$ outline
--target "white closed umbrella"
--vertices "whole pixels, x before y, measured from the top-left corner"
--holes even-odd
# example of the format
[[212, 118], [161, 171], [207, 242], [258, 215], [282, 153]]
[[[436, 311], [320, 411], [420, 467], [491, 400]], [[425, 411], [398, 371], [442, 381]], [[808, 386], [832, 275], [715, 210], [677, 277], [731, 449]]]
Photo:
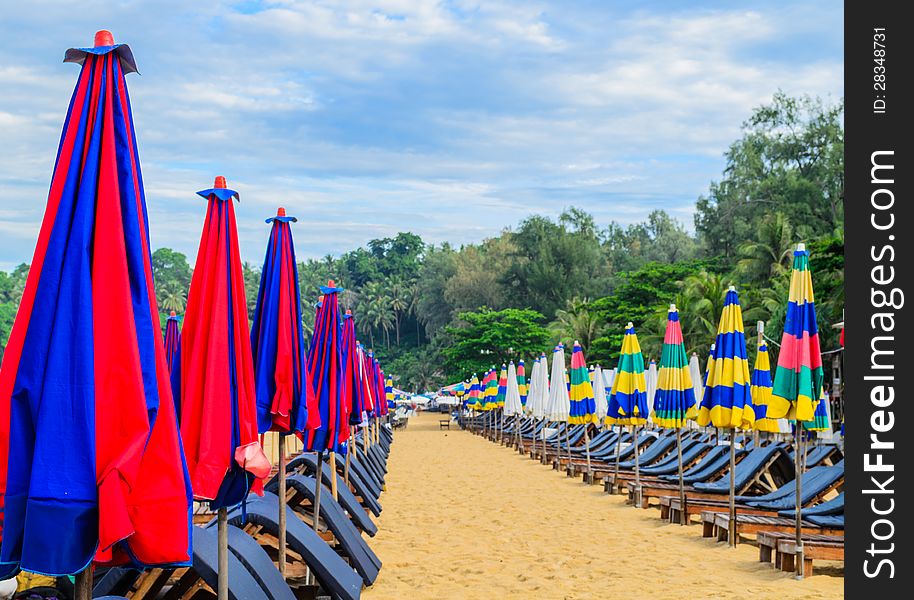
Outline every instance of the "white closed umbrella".
[[699, 401], [703, 398], [704, 393], [703, 376], [700, 368], [699, 359], [697, 353], [693, 352], [689, 362], [689, 370], [692, 383], [696, 400]]
[[[646, 378], [646, 390], [648, 402], [648, 406], [652, 406], [654, 401], [655, 394], [658, 386], [658, 374], [656, 362], [657, 361], [651, 360], [648, 368], [645, 374]], [[650, 410], [648, 420], [653, 422], [653, 411]]]
[[510, 361], [508, 366], [507, 377], [507, 386], [503, 413], [504, 417], [514, 417], [515, 447], [519, 446], [520, 440], [519, 436], [521, 427], [520, 418], [523, 413], [523, 407], [521, 400], [516, 368], [514, 362]]
[[535, 410], [536, 399], [538, 392], [539, 383], [538, 378], [541, 365], [539, 357], [537, 357], [534, 362], [531, 368], [527, 399], [527, 401], [524, 407], [524, 414], [533, 418]]
[[603, 380], [603, 372], [601, 367], [598, 363], [594, 368], [593, 375], [593, 382], [592, 382], [594, 394], [596, 416], [599, 424], [603, 424], [608, 413], [608, 402], [606, 394], [606, 387]]
[[551, 376], [550, 378], [553, 384], [549, 389], [548, 400], [545, 413], [546, 418], [552, 421], [561, 422], [567, 422], [570, 411], [570, 399], [566, 385], [565, 386], [566, 376], [564, 346], [558, 345], [553, 353], [553, 360]]

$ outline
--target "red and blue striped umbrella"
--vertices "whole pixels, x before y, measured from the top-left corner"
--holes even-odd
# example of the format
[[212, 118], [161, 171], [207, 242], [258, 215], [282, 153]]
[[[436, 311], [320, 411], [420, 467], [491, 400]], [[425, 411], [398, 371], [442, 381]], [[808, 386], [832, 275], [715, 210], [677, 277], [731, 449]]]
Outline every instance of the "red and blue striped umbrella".
[[214, 187], [197, 193], [207, 199], [207, 210], [195, 267], [190, 287], [181, 340], [176, 360], [180, 369], [177, 388], [181, 409], [181, 431], [195, 498], [209, 501], [213, 509], [230, 507], [244, 501], [253, 484], [269, 475], [271, 466], [258, 441], [256, 397], [245, 293], [239, 249], [233, 200], [238, 198], [238, 193], [226, 187], [225, 177], [216, 177]]
[[254, 377], [258, 432], [276, 431], [285, 434], [304, 431], [309, 423], [304, 389], [305, 365], [304, 340], [300, 307], [300, 294], [297, 267], [290, 224], [298, 220], [294, 217], [287, 216], [284, 208], [279, 208], [276, 216], [265, 220], [272, 225], [263, 266], [251, 333], [251, 346], [254, 365]]
[[343, 402], [344, 408], [348, 413], [348, 421], [350, 425], [360, 425], [364, 408], [364, 390], [361, 378], [360, 354], [356, 338], [354, 318], [351, 311], [347, 310], [344, 316], [342, 335], [343, 371], [344, 388], [343, 393]]
[[181, 449], [153, 283], [145, 198], [125, 74], [137, 70], [129, 46], [115, 44], [109, 31], [98, 31], [94, 47], [69, 49], [64, 60], [82, 65], [63, 128], [46, 208], [31, 267], [0, 371], [0, 504], [6, 517], [0, 547], [0, 581], [23, 569], [53, 576], [80, 573], [91, 562], [145, 566], [188, 565], [190, 558], [190, 488]]
[[305, 443], [308, 450], [318, 452], [329, 451], [340, 454], [343, 449], [340, 444], [341, 439], [348, 435], [348, 415], [342, 419], [341, 400], [341, 387], [343, 375], [343, 359], [341, 351], [341, 321], [338, 302], [338, 294], [345, 290], [338, 288], [332, 280], [320, 288], [323, 295], [321, 305], [316, 314], [315, 324], [308, 355], [308, 369], [310, 380], [309, 395], [309, 406], [314, 406], [320, 419], [318, 426], [308, 430]]
[[364, 346], [359, 343], [358, 349], [360, 364], [360, 387], [362, 391], [362, 396], [364, 413], [363, 417], [368, 418], [375, 416], [375, 404], [376, 400], [373, 389], [372, 378], [372, 372], [373, 374], [370, 351], [366, 352]]
[[178, 317], [175, 311], [171, 311], [166, 323], [166, 327], [164, 341], [167, 365], [170, 374], [173, 368], [174, 357], [177, 351], [180, 341], [180, 334], [179, 325], [180, 317]]

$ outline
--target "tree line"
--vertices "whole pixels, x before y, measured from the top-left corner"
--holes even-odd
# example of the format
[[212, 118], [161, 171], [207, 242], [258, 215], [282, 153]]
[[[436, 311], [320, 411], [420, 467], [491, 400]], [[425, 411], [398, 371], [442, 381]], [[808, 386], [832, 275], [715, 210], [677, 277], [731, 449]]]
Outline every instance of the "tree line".
[[[356, 314], [358, 334], [398, 377], [397, 386], [416, 391], [432, 390], [512, 357], [531, 359], [557, 342], [581, 341], [589, 361], [613, 366], [627, 321], [634, 322], [646, 357], [659, 358], [668, 305], [674, 302], [679, 309], [687, 351], [705, 357], [715, 334], [726, 288], [734, 284], [739, 292], [749, 339], [754, 339], [756, 321], [765, 321], [768, 334], [779, 339], [785, 313], [793, 248], [802, 240], [809, 250], [824, 350], [837, 346], [837, 332], [829, 326], [842, 320], [844, 299], [843, 218], [843, 104], [776, 93], [771, 102], [756, 109], [742, 127], [742, 136], [727, 149], [724, 172], [696, 202], [693, 233], [664, 211], [658, 209], [637, 225], [600, 224], [582, 207], [568, 207], [556, 220], [534, 214], [481, 243], [429, 244], [411, 231], [372, 241], [343, 255], [304, 260], [299, 266], [303, 323], [310, 335], [319, 286], [331, 278], [347, 289], [340, 302]], [[153, 253], [153, 267], [162, 322], [170, 311], [183, 312], [192, 271], [184, 254], [161, 247]], [[0, 273], [0, 333], [5, 344], [29, 267], [21, 265], [11, 273]], [[259, 265], [244, 263], [243, 272], [251, 316], [259, 285]]]

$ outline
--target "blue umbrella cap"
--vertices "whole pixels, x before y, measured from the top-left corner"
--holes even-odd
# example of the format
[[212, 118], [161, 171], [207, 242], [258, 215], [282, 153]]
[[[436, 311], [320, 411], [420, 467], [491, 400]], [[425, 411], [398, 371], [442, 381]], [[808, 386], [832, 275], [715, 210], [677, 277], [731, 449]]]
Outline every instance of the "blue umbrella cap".
[[138, 72], [135, 60], [129, 45], [125, 44], [115, 44], [113, 34], [107, 30], [100, 30], [96, 32], [93, 47], [71, 48], [66, 50], [63, 62], [68, 62], [83, 65], [88, 54], [99, 55], [103, 55], [113, 51], [118, 57], [125, 74], [134, 72]]
[[225, 201], [235, 198], [240, 202], [240, 197], [237, 191], [227, 188], [226, 180], [224, 176], [216, 176], [215, 179], [213, 188], [199, 191], [196, 193], [200, 196], [207, 199], [211, 196], [214, 196], [220, 200]]

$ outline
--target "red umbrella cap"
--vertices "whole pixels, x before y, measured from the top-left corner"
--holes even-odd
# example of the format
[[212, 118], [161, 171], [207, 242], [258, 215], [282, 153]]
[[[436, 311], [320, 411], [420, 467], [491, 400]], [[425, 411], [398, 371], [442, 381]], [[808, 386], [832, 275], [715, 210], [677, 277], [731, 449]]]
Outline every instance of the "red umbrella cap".
[[284, 207], [279, 207], [277, 210], [277, 216], [280, 217], [285, 217], [286, 215], [286, 211]]
[[172, 310], [171, 312], [170, 310], [170, 316], [174, 317], [175, 315], [176, 317], [176, 311]]
[[104, 29], [96, 32], [94, 40], [94, 47], [99, 47], [114, 46], [114, 41], [113, 34], [109, 31]]
[[226, 180], [224, 176], [216, 176], [214, 182], [214, 189], [226, 189], [227, 187]]
[[346, 315], [352, 315], [352, 313], [351, 309], [347, 309], [345, 312]]
[[333, 280], [329, 280], [328, 283], [328, 287], [332, 287], [331, 288], [335, 287], [335, 281]]

